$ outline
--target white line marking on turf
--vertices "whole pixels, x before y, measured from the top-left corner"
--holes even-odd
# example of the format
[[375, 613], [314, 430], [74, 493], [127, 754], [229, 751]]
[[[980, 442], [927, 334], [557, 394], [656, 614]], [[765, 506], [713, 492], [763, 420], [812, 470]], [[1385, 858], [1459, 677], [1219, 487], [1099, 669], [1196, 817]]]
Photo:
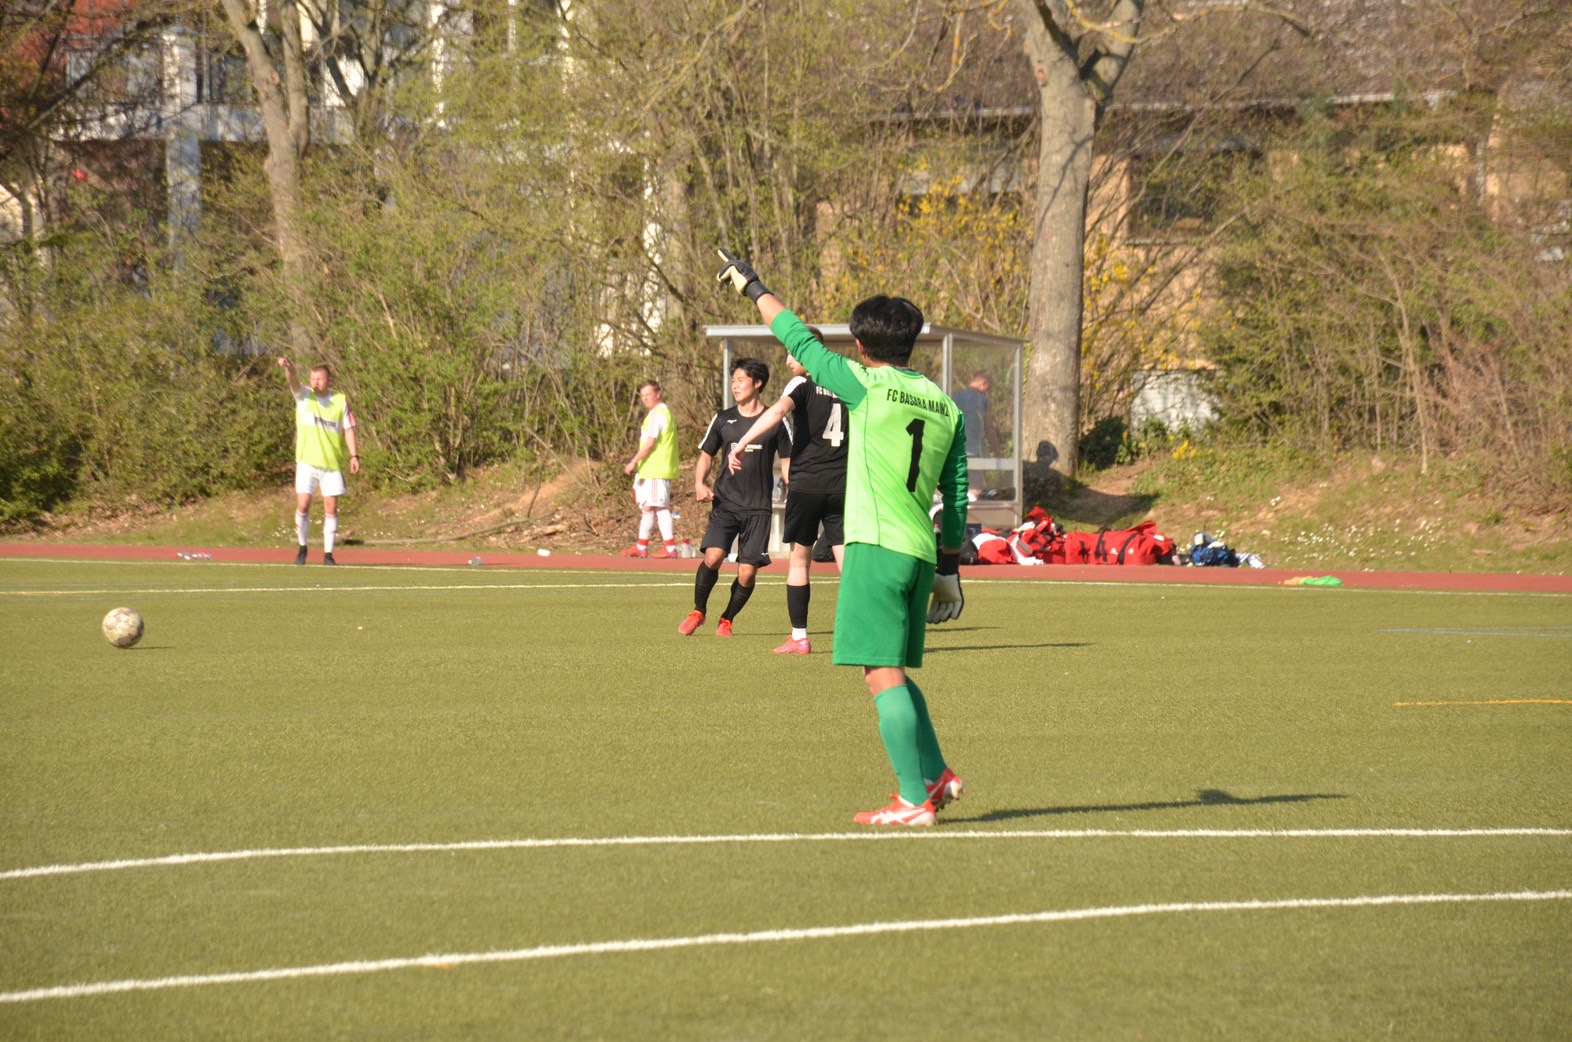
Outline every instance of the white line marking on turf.
[[35, 598], [92, 596], [214, 594], [383, 592], [438, 592], [504, 590], [627, 589], [659, 589], [673, 587], [692, 587], [691, 578], [676, 582], [512, 583], [345, 586], [197, 587], [167, 587], [33, 590], [29, 591], [0, 590], [0, 596]]
[[1460, 627], [1454, 628], [1436, 627], [1438, 628], [1397, 628], [1381, 629], [1376, 632], [1399, 634], [1485, 636], [1523, 637], [1561, 639], [1572, 639], [1572, 627], [1521, 627], [1499, 628]]
[[[25, 557], [0, 557], [0, 565], [19, 564], [79, 565], [129, 567], [147, 565], [166, 565], [178, 568], [203, 570], [254, 569], [279, 573], [290, 571], [298, 574], [316, 572], [315, 568], [300, 568], [289, 561], [252, 561], [217, 559], [195, 562], [159, 558]], [[392, 572], [404, 574], [425, 572], [444, 573], [466, 572], [473, 574], [480, 572], [514, 574], [524, 566], [505, 564], [478, 566], [463, 564], [438, 565], [353, 563], [339, 566], [357, 572]], [[604, 575], [613, 569], [584, 566], [580, 567], [554, 567], [548, 571], [554, 575]], [[653, 576], [664, 573], [654, 571], [639, 573], [621, 570], [618, 574], [647, 574]], [[535, 574], [546, 574], [546, 570], [538, 570]]]
[[1566, 699], [1497, 699], [1493, 700], [1468, 700], [1405, 702], [1393, 702], [1393, 707], [1426, 707], [1524, 705], [1572, 705], [1572, 700]]
[[0, 881], [120, 870], [276, 858], [334, 856], [354, 854], [429, 853], [582, 847], [708, 845], [805, 842], [1039, 839], [1137, 838], [1142, 839], [1411, 838], [1572, 837], [1572, 829], [1554, 828], [1423, 829], [1368, 829], [1351, 828], [1309, 830], [969, 830], [957, 829], [803, 834], [765, 834], [536, 838], [400, 844], [366, 844], [185, 853], [145, 858], [49, 865], [0, 871]]
[[190, 987], [384, 972], [414, 968], [451, 968], [460, 965], [517, 962], [573, 956], [673, 950], [698, 947], [816, 940], [898, 933], [1037, 924], [1180, 913], [1296, 910], [1500, 902], [1534, 902], [1572, 899], [1572, 890], [1455, 894], [1372, 895], [1341, 898], [1304, 898], [1151, 904], [1022, 913], [980, 917], [883, 922], [665, 938], [653, 938], [542, 946], [501, 951], [441, 954], [200, 975], [108, 981], [0, 992], [0, 1004]]
[[[1124, 580], [1066, 579], [1045, 575], [1055, 587], [1085, 586], [1114, 588], [1153, 587], [1176, 590], [1245, 591], [1271, 591], [1285, 589], [1281, 585], [1263, 580], [1259, 583], [1221, 583], [1166, 581], [1155, 579]], [[1341, 588], [1347, 594], [1404, 594], [1420, 596], [1452, 596], [1566, 598], [1572, 595], [1562, 591], [1449, 589], [1350, 586]], [[108, 565], [127, 566], [157, 563], [189, 568], [193, 562], [149, 558], [129, 559], [107, 558], [47, 557], [0, 557], [0, 564]], [[356, 571], [423, 572], [449, 573], [476, 568], [468, 565], [353, 564]], [[967, 581], [989, 585], [1043, 589], [1048, 585], [1038, 578], [995, 578], [973, 571], [968, 573]], [[219, 566], [226, 568], [282, 569], [296, 567], [287, 562], [253, 562], [216, 560], [196, 563], [202, 566]], [[605, 574], [607, 568], [555, 568], [556, 574]], [[761, 577], [760, 581], [770, 585], [784, 584], [784, 577]], [[631, 586], [691, 585], [691, 581], [680, 583], [621, 584]], [[494, 565], [491, 570], [517, 569], [518, 565]], [[826, 576], [823, 581], [838, 584], [838, 577]], [[97, 593], [129, 592], [124, 590], [87, 591]], [[447, 587], [409, 587], [415, 589]], [[30, 594], [11, 592], [13, 596]], [[312, 591], [322, 587], [305, 587]]]
[[[984, 583], [999, 586], [1038, 587], [1056, 586], [1060, 587], [1083, 586], [1114, 588], [1159, 588], [1167, 590], [1271, 592], [1299, 588], [1263, 580], [1258, 583], [1246, 582], [1165, 581], [1145, 578], [1123, 580], [1065, 579], [1044, 576], [1044, 580], [1026, 579], [987, 578], [968, 572], [966, 579], [968, 583]], [[1572, 595], [1565, 591], [1549, 590], [1500, 590], [1424, 588], [1385, 586], [1345, 586], [1338, 588], [1339, 592], [1350, 596], [1381, 594], [1421, 596], [1453, 596], [1566, 598]]]

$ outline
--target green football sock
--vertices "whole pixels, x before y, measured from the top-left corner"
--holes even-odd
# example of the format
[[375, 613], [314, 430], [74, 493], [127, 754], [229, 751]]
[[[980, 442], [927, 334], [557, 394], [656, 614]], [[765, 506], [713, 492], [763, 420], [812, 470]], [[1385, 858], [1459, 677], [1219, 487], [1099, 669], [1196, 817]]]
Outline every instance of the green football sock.
[[916, 740], [924, 779], [929, 782], [937, 781], [948, 766], [941, 751], [935, 730], [932, 725], [924, 695], [916, 683], [908, 677], [906, 687], [908, 688], [916, 715]]
[[901, 685], [885, 690], [875, 697], [875, 705], [878, 712], [880, 733], [900, 788], [900, 796], [910, 804], [922, 804], [927, 798], [917, 738], [918, 722], [913, 700], [907, 686]]

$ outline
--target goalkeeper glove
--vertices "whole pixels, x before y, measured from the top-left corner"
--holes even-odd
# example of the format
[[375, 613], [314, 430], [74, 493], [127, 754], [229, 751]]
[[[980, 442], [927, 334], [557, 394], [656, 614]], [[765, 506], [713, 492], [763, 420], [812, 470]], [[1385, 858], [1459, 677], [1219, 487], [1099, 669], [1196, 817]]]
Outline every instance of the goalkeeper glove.
[[758, 275], [746, 261], [724, 249], [718, 249], [718, 253], [726, 264], [717, 276], [717, 281], [723, 284], [730, 283], [736, 291], [749, 297], [750, 300], [757, 302], [759, 298], [771, 292], [761, 282]]
[[964, 598], [958, 573], [959, 553], [949, 553], [940, 551], [927, 620], [931, 625], [957, 619], [964, 608]]

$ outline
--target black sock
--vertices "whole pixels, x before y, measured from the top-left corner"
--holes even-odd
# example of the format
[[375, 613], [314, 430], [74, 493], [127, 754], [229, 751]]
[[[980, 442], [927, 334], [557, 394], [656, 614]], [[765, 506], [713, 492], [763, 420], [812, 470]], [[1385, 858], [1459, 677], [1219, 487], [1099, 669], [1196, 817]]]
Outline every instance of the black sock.
[[718, 569], [713, 569], [701, 561], [697, 568], [694, 597], [695, 609], [704, 614], [707, 610], [708, 600], [720, 574]]
[[743, 608], [751, 596], [754, 588], [752, 585], [743, 586], [740, 581], [734, 579], [730, 592], [730, 598], [727, 608], [721, 617], [729, 620], [734, 618]]
[[787, 585], [786, 596], [790, 623], [794, 629], [806, 629], [809, 612], [810, 593], [811, 587], [805, 584], [801, 586]]

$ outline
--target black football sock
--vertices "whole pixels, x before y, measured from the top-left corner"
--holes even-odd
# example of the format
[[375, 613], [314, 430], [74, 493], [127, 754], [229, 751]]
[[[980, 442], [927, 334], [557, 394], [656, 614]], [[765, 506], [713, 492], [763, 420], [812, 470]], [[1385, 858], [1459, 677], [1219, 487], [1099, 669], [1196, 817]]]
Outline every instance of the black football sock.
[[801, 586], [788, 585], [786, 591], [786, 597], [790, 622], [794, 630], [806, 630], [808, 619], [811, 587], [805, 584]]
[[697, 568], [695, 583], [694, 603], [695, 609], [702, 613], [706, 613], [708, 600], [720, 574], [718, 570], [711, 568], [701, 561]]
[[751, 596], [754, 588], [752, 585], [743, 586], [740, 581], [734, 579], [730, 592], [730, 599], [726, 610], [721, 617], [730, 621], [741, 611]]

